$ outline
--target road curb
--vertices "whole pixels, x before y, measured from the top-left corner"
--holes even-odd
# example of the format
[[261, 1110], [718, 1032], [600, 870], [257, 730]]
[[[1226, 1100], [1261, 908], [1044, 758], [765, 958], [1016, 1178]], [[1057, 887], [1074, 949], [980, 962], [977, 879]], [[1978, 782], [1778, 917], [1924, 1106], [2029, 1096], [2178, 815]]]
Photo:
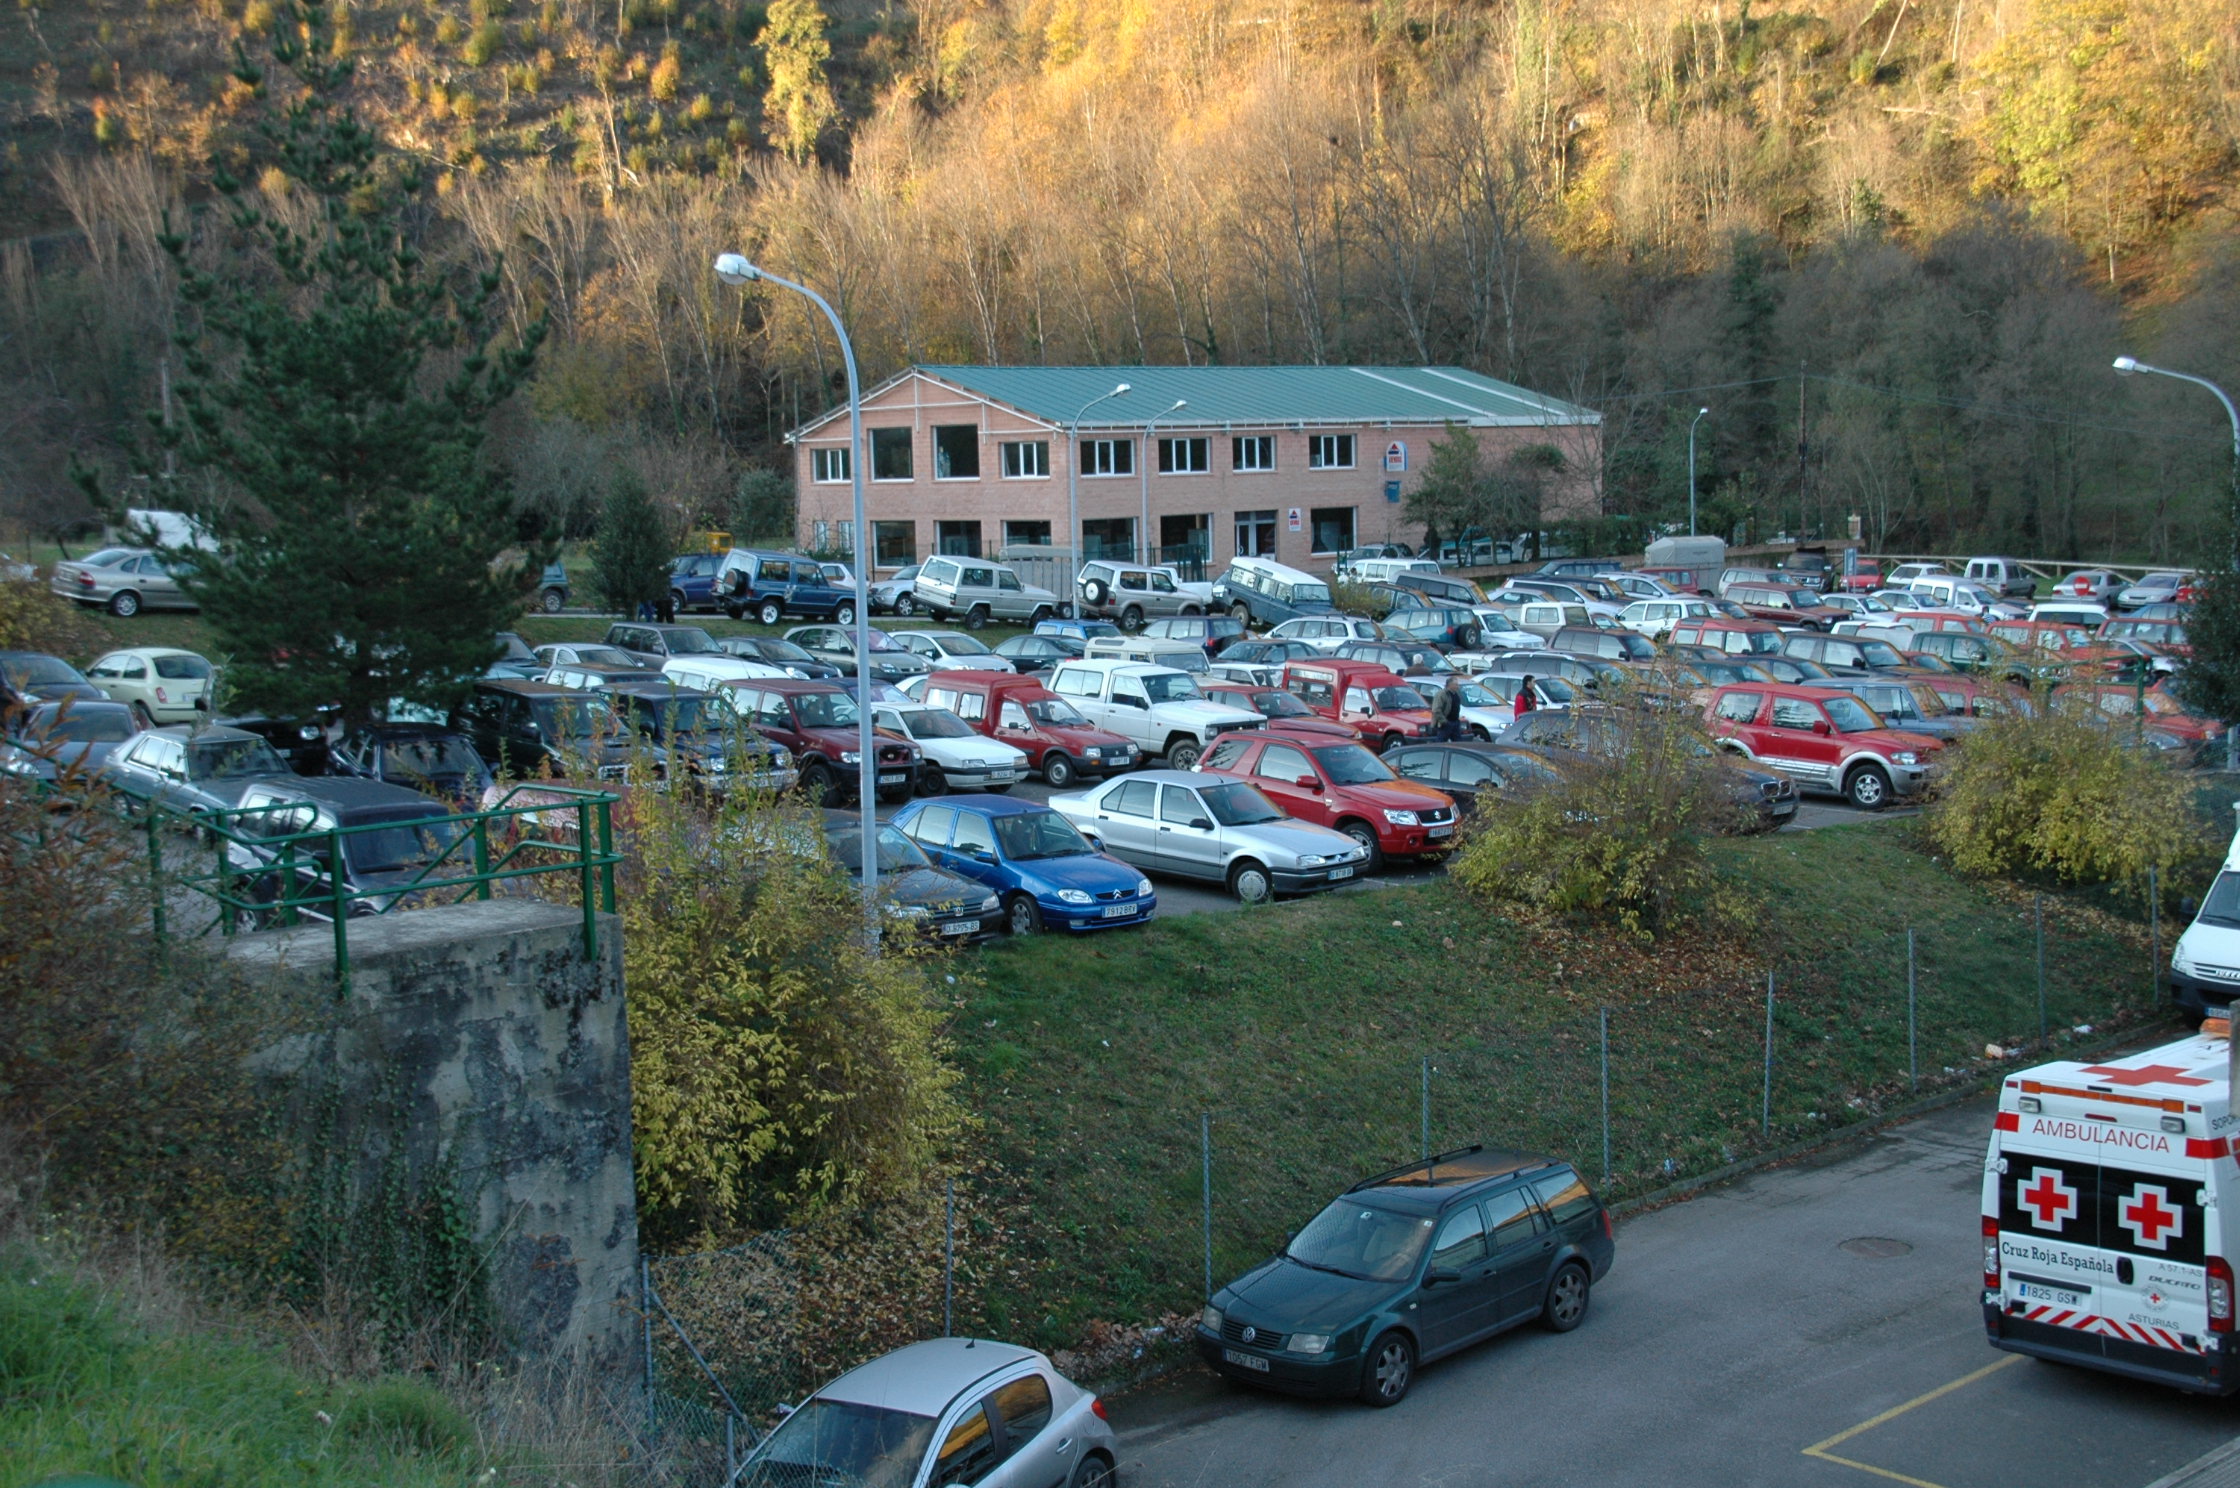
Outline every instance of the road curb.
[[2240, 1438], [2235, 1440], [2156, 1480], [2146, 1488], [2240, 1488]]

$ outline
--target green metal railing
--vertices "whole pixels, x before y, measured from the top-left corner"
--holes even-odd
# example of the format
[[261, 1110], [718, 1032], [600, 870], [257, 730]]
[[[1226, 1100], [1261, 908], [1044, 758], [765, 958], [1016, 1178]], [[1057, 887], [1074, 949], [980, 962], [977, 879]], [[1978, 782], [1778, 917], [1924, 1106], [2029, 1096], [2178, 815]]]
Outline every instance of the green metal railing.
[[[188, 815], [152, 804], [144, 815], [154, 933], [160, 947], [166, 940], [169, 889], [184, 889], [213, 905], [214, 919], [189, 931], [197, 936], [325, 922], [332, 926], [337, 994], [349, 988], [349, 922], [417, 904], [490, 900], [494, 885], [574, 874], [582, 907], [582, 936], [587, 959], [598, 955], [597, 916], [615, 910], [614, 868], [621, 861], [613, 846], [610, 794], [541, 783], [512, 786], [492, 807], [470, 812], [303, 831], [266, 831], [263, 823], [306, 808], [300, 801]], [[419, 834], [436, 849], [409, 864], [410, 872], [373, 884], [352, 884], [348, 870], [352, 843], [403, 829]], [[166, 829], [184, 829], [212, 850], [208, 870], [167, 871], [164, 847]]]

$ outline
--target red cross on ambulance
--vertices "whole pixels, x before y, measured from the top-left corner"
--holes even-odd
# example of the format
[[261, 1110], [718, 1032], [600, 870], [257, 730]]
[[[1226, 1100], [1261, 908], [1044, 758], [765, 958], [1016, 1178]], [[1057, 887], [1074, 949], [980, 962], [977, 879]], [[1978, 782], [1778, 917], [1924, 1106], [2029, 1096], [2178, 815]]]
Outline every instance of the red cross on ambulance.
[[2078, 1196], [2075, 1188], [2064, 1183], [2057, 1170], [2042, 1167], [2033, 1169], [2029, 1180], [2018, 1185], [2018, 1204], [2031, 1211], [2032, 1228], [2059, 1231], [2068, 1217], [2076, 1213]]
[[2210, 1080], [2191, 1076], [2178, 1067], [2157, 1064], [2136, 1068], [2100, 1066], [2085, 1067], [2080, 1072], [2111, 1085], [2136, 1086], [2167, 1084], [2185, 1087], [2197, 1087], [2212, 1084]]
[[2168, 1205], [2166, 1187], [2141, 1183], [2119, 1208], [2118, 1220], [2132, 1235], [2139, 1247], [2165, 1251], [2171, 1239], [2181, 1237], [2183, 1228], [2183, 1212]]

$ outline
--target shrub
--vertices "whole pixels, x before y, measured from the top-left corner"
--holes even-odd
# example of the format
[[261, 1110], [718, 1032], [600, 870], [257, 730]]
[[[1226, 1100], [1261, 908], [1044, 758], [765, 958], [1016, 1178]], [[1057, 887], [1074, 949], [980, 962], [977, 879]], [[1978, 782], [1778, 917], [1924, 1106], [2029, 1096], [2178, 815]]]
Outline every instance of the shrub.
[[2149, 869], [2165, 870], [2201, 852], [2188, 781], [2133, 744], [2126, 730], [2077, 707], [2056, 705], [2029, 718], [2018, 714], [1997, 718], [1970, 735], [1948, 772], [1925, 823], [1929, 838], [1963, 872], [1983, 876], [2036, 876], [2073, 884], [2143, 881]]
[[649, 89], [654, 98], [664, 101], [674, 100], [679, 91], [682, 73], [681, 48], [673, 40], [665, 46], [661, 57], [652, 70], [649, 79]]
[[461, 52], [463, 59], [468, 65], [479, 68], [488, 64], [503, 45], [504, 34], [502, 25], [494, 21], [487, 21], [476, 27]]
[[1605, 715], [1618, 735], [1614, 754], [1582, 763], [1554, 785], [1492, 807], [1472, 820], [1454, 866], [1454, 875], [1473, 895], [1607, 922], [1628, 933], [1648, 939], [1689, 922], [1723, 918], [1738, 905], [1716, 876], [1708, 850], [1711, 839], [1734, 823], [1737, 808], [1731, 779], [1694, 716], [1628, 708]]
[[26, 581], [0, 580], [0, 649], [22, 649], [46, 652], [69, 658], [85, 659], [110, 644], [109, 633], [95, 619], [68, 601], [54, 595], [40, 579]]
[[442, 45], [454, 45], [461, 41], [465, 34], [463, 26], [456, 17], [446, 15], [436, 24], [435, 39]]

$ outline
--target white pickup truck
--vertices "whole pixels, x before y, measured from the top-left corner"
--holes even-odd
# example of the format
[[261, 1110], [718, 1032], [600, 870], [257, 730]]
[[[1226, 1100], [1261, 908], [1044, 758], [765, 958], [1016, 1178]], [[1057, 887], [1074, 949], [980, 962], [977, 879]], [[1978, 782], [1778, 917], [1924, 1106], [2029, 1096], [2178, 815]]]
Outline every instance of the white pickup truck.
[[1059, 664], [1048, 684], [1051, 690], [1068, 701], [1095, 726], [1117, 733], [1135, 743], [1147, 755], [1164, 755], [1170, 768], [1191, 769], [1216, 736], [1236, 730], [1257, 728], [1265, 721], [1259, 714], [1206, 701], [1189, 673], [1136, 661], [1089, 659]]

